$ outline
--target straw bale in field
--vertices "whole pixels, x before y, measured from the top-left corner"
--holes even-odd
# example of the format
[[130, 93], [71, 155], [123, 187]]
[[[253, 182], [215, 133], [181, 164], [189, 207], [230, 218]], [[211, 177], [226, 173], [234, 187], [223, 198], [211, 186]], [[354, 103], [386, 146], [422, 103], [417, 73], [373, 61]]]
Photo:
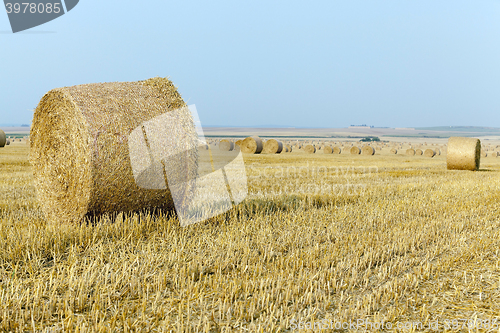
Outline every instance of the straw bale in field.
[[450, 170], [469, 170], [474, 171], [479, 169], [481, 153], [481, 144], [480, 140], [476, 138], [454, 137], [450, 137], [448, 141], [447, 150], [447, 168]]
[[310, 144], [304, 147], [305, 152], [309, 154], [312, 154], [316, 152], [316, 147], [314, 145]]
[[262, 152], [263, 148], [263, 143], [261, 139], [257, 136], [252, 136], [244, 139], [240, 146], [243, 153], [250, 154], [259, 154]]
[[333, 148], [330, 146], [325, 146], [324, 151], [325, 154], [332, 154], [333, 152]]
[[357, 155], [361, 153], [361, 149], [359, 147], [355, 146], [354, 146], [350, 149], [350, 153], [354, 155]]
[[415, 151], [415, 150], [411, 148], [406, 150], [406, 155], [413, 156], [414, 156], [416, 152]]
[[265, 153], [272, 154], [278, 154], [282, 152], [283, 150], [283, 143], [280, 141], [273, 139], [269, 139], [271, 140], [267, 140], [264, 144], [263, 152]]
[[432, 158], [433, 157], [436, 155], [435, 151], [432, 149], [426, 149], [424, 153], [424, 156]]
[[[122, 211], [135, 211], [145, 209], [174, 209], [173, 202], [169, 189], [149, 190], [138, 186], [134, 177], [128, 138], [133, 131], [142, 126], [145, 141], [148, 134], [166, 134], [162, 136], [169, 143], [161, 147], [168, 151], [179, 152], [177, 160], [164, 163], [165, 168], [185, 171], [178, 181], [195, 179], [197, 174], [197, 143], [198, 138], [191, 115], [176, 87], [167, 78], [154, 78], [143, 81], [88, 84], [54, 89], [44, 95], [36, 108], [30, 133], [30, 156], [37, 195], [42, 209], [49, 221], [58, 222], [79, 222], [86, 214]], [[150, 120], [165, 115], [174, 110], [183, 110], [176, 125], [169, 128], [158, 128], [156, 133], [145, 125]], [[183, 197], [189, 201], [193, 188], [187, 188]]]
[[369, 146], [364, 146], [362, 149], [362, 155], [374, 155], [375, 153], [375, 149], [373, 147]]
[[339, 147], [334, 147], [333, 150], [333, 154], [341, 154], [341, 148]]
[[235, 148], [235, 144], [232, 142], [228, 140], [224, 139], [225, 140], [220, 140], [219, 145], [219, 149], [222, 151], [233, 151]]
[[0, 129], [0, 147], [4, 147], [6, 145], [7, 141], [6, 135], [4, 131]]
[[416, 149], [415, 151], [415, 155], [423, 155], [423, 153], [422, 149]]

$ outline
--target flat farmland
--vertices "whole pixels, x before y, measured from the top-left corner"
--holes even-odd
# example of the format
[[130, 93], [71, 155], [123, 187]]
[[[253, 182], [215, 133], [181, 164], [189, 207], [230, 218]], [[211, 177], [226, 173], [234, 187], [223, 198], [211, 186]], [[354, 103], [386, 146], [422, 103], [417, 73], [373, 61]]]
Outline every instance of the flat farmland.
[[247, 199], [226, 213], [201, 223], [182, 228], [174, 214], [143, 212], [108, 215], [77, 225], [51, 225], [45, 220], [36, 198], [26, 143], [16, 142], [0, 150], [0, 331], [70, 331], [123, 332], [127, 331], [284, 332], [309, 325], [330, 323], [341, 331], [355, 330], [343, 323], [361, 323], [359, 329], [375, 330], [375, 323], [390, 323], [393, 330], [401, 330], [395, 326], [412, 323], [414, 331], [433, 331], [430, 326], [437, 323], [440, 330], [461, 328], [465, 320], [475, 320], [474, 325], [486, 325], [486, 321], [497, 319], [500, 312], [500, 192], [500, 158], [482, 157], [480, 172], [446, 170], [446, 153], [431, 158], [404, 155], [405, 147], [394, 156], [386, 146], [371, 156], [343, 154], [307, 154], [301, 150], [280, 154], [244, 155], [249, 191]]

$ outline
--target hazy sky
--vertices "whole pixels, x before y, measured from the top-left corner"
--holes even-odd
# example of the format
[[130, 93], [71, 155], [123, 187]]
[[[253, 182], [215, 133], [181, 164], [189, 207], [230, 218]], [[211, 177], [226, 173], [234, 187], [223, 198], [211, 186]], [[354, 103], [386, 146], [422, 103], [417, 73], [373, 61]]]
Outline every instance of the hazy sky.
[[245, 126], [270, 125], [305, 127], [344, 127], [354, 124], [397, 127], [415, 126], [467, 125], [500, 127], [500, 1], [415, 0], [273, 1], [98, 1], [82, 0], [72, 11], [53, 21], [22, 33], [12, 34], [6, 12], [0, 13], [0, 124], [31, 123], [33, 111], [43, 94], [53, 88], [94, 82], [133, 81], [158, 76], [170, 76], [189, 105], [195, 103], [203, 125]]

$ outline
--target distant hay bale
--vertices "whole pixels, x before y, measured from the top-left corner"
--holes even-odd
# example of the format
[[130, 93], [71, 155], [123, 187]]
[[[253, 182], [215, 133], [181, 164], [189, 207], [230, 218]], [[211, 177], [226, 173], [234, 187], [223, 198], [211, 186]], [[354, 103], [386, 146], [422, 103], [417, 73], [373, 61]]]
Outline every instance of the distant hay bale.
[[267, 140], [264, 144], [263, 152], [269, 154], [278, 154], [282, 152], [283, 150], [283, 143], [280, 141], [273, 139], [269, 139], [271, 140]]
[[411, 148], [406, 150], [406, 155], [413, 156], [414, 156], [416, 152], [415, 151], [415, 150]]
[[224, 139], [225, 140], [220, 140], [219, 145], [219, 149], [222, 151], [233, 151], [235, 148], [235, 144], [232, 142], [228, 140]]
[[[54, 89], [44, 95], [36, 108], [30, 133], [30, 161], [32, 166], [36, 191], [42, 210], [49, 221], [58, 223], [79, 222], [88, 213], [95, 214], [122, 211], [136, 211], [146, 209], [175, 209], [169, 188], [155, 190], [142, 188], [137, 185], [133, 172], [128, 140], [131, 133], [148, 121], [174, 110], [182, 110], [176, 125], [169, 128], [161, 128], [160, 132], [171, 138], [175, 138], [176, 147], [162, 146], [165, 150], [180, 151], [178, 160], [164, 163], [165, 168], [184, 169], [186, 174], [180, 175], [179, 182], [197, 178], [197, 151], [191, 148], [197, 145], [198, 138], [192, 118], [180, 94], [170, 80], [162, 78], [154, 78], [143, 81], [88, 84]], [[186, 203], [190, 199], [194, 188], [188, 187], [183, 196]]]
[[479, 170], [481, 153], [481, 143], [479, 139], [475, 138], [454, 137], [450, 137], [448, 141], [447, 150], [447, 168], [450, 170], [469, 170], [474, 171]]
[[431, 158], [435, 156], [436, 154], [434, 150], [430, 149], [426, 149], [424, 153], [424, 156]]
[[333, 148], [330, 146], [325, 146], [324, 150], [322, 151], [326, 154], [332, 154], [333, 152]]
[[416, 151], [415, 149], [415, 155], [421, 155], [419, 156], [423, 155], [423, 151], [421, 149], [417, 149]]
[[339, 147], [334, 147], [333, 150], [333, 154], [341, 154], [341, 148]]
[[440, 154], [441, 156], [441, 152], [440, 149], [436, 148], [435, 150], [435, 154], [439, 156]]
[[357, 155], [361, 153], [361, 149], [359, 147], [355, 146], [354, 146], [350, 149], [350, 153], [354, 155]]
[[399, 151], [395, 148], [393, 148], [389, 151], [393, 154], [397, 154], [397, 151]]
[[481, 153], [481, 157], [487, 157], [488, 155], [489, 154], [485, 151], [482, 151]]
[[4, 147], [6, 144], [7, 140], [6, 135], [4, 131], [0, 129], [0, 147]]
[[6, 140], [6, 145], [10, 145], [10, 143], [11, 143], [9, 139]]
[[314, 145], [310, 144], [304, 147], [305, 152], [309, 154], [314, 154], [316, 151], [316, 147]]
[[263, 143], [261, 139], [257, 136], [252, 136], [244, 139], [242, 143], [240, 144], [241, 150], [243, 153], [250, 154], [259, 154], [262, 152], [263, 148]]
[[290, 151], [290, 154], [293, 150], [292, 146], [290, 145], [285, 146], [287, 147], [289, 153]]
[[490, 157], [498, 157], [498, 152], [494, 151], [493, 150], [490, 154]]
[[364, 146], [361, 151], [362, 151], [362, 155], [374, 155], [375, 153], [375, 149], [373, 147], [369, 146]]

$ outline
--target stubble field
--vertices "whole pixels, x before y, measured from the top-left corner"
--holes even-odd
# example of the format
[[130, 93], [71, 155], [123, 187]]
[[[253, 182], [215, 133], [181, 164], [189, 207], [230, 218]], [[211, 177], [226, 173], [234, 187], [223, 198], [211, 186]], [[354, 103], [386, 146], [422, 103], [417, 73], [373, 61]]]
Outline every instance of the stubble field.
[[175, 216], [141, 213], [104, 216], [93, 225], [48, 225], [37, 203], [28, 157], [29, 146], [18, 143], [0, 150], [0, 330], [16, 332], [36, 331], [59, 332], [199, 331], [208, 332], [283, 332], [310, 325], [328, 325], [341, 331], [351, 331], [353, 322], [359, 323], [359, 329], [375, 330], [380, 321], [396, 330], [433, 331], [429, 325], [439, 324], [439, 330], [458, 330], [469, 324], [473, 331], [481, 325], [481, 331], [498, 330], [499, 324], [486, 322], [500, 317], [500, 193], [500, 158], [482, 158], [480, 172], [446, 171], [446, 155], [433, 157], [392, 155], [382, 151], [373, 156], [361, 156], [294, 153], [274, 155], [245, 155], [249, 189], [249, 197], [229, 212], [205, 222], [182, 228]]

